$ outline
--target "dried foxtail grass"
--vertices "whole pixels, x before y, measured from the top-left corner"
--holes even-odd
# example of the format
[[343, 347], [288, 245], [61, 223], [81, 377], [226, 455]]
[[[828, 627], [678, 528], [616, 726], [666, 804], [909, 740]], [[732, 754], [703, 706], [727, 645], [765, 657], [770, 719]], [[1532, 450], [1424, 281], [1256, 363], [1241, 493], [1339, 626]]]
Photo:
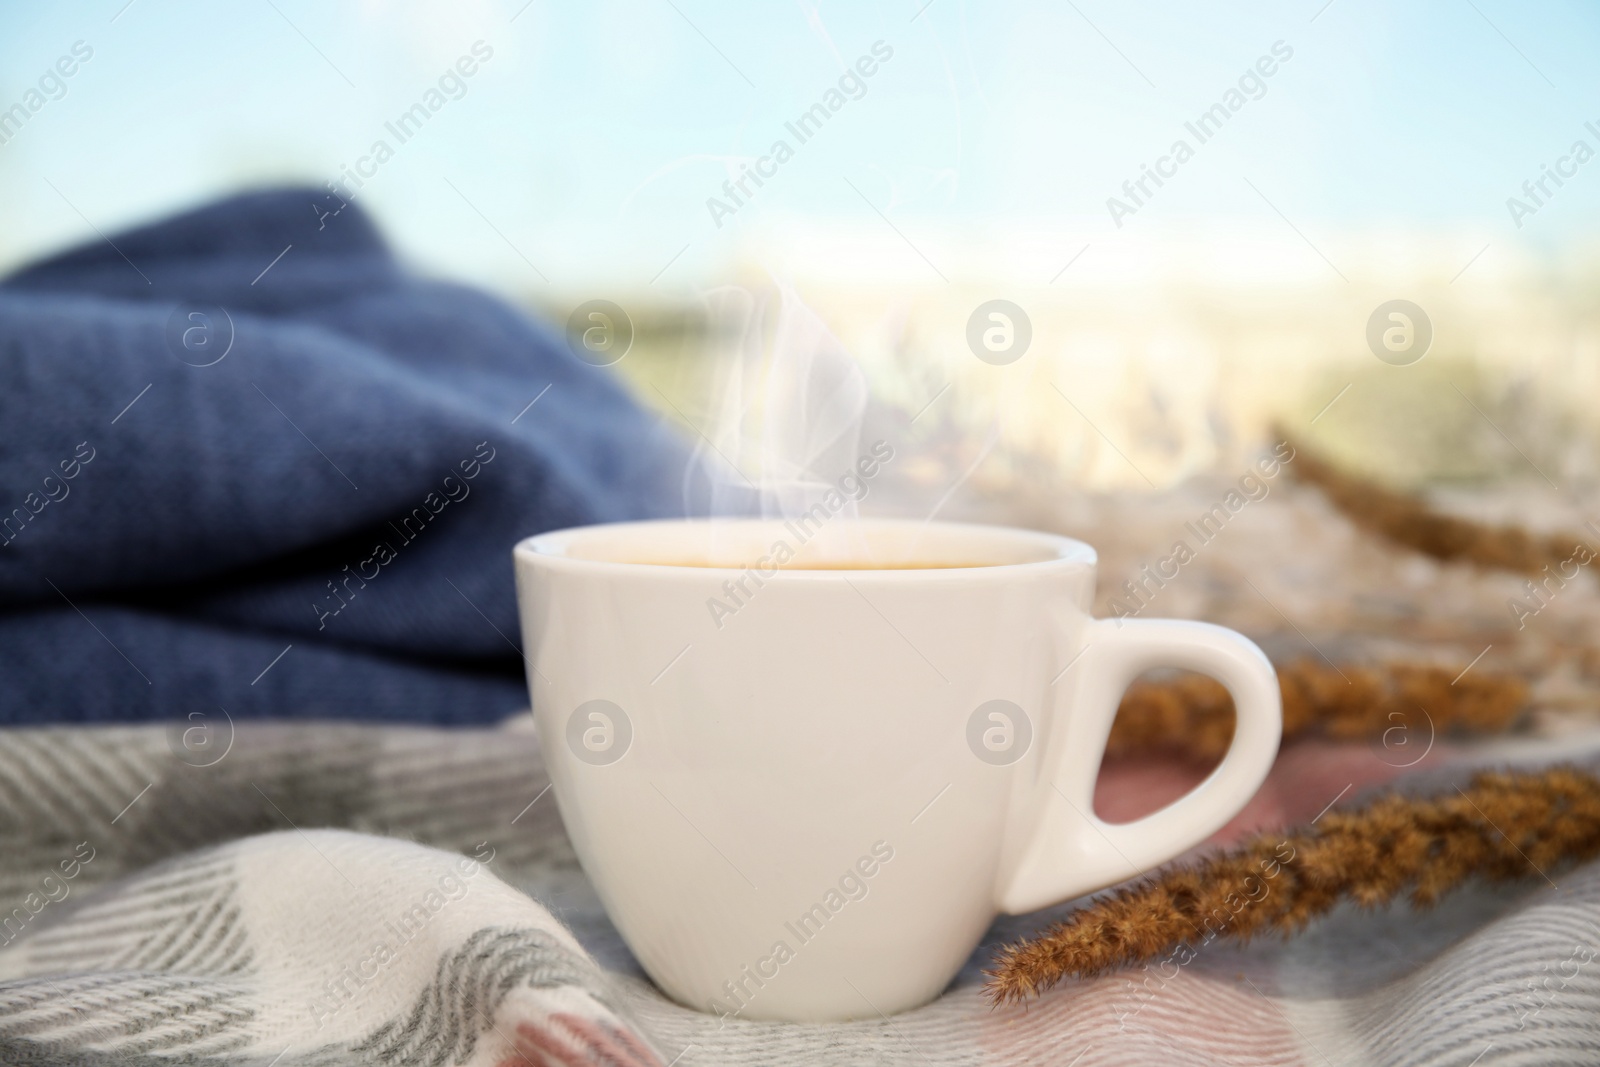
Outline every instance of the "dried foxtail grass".
[[[1398, 492], [1338, 467], [1293, 441], [1296, 460], [1287, 467], [1296, 479], [1319, 488], [1334, 506], [1359, 528], [1441, 560], [1470, 562], [1481, 567], [1503, 569], [1538, 576], [1548, 567], [1557, 569], [1590, 561], [1597, 552], [1582, 536], [1568, 533], [1544, 535], [1516, 525], [1490, 525], [1436, 512], [1419, 496]], [[1289, 441], [1280, 428], [1275, 431], [1281, 440]]]
[[[1600, 778], [1576, 767], [1556, 767], [1536, 773], [1481, 772], [1468, 787], [1430, 799], [1388, 795], [1356, 809], [1325, 812], [1305, 828], [1261, 836], [1196, 863], [1175, 867], [1105, 896], [1035, 937], [1000, 950], [989, 973], [988, 994], [995, 1004], [1025, 1001], [1068, 977], [1087, 977], [1161, 958], [1183, 966], [1218, 937], [1290, 936], [1346, 899], [1373, 909], [1403, 896], [1425, 908], [1472, 877], [1492, 882], [1545, 878], [1555, 869], [1600, 857]], [[1337, 739], [1378, 738], [1399, 727], [1410, 733], [1424, 724], [1439, 734], [1500, 732], [1510, 727], [1526, 706], [1527, 687], [1519, 678], [1480, 673], [1456, 677], [1442, 668], [1413, 664], [1335, 669], [1304, 661], [1278, 670], [1284, 703], [1284, 737], [1319, 735]], [[1297, 445], [1293, 474], [1318, 488], [1360, 528], [1433, 557], [1531, 574], [1593, 556], [1593, 550], [1577, 535], [1538, 535], [1518, 526], [1492, 526], [1437, 513], [1418, 497], [1399, 493], [1341, 470]], [[1136, 684], [1126, 694], [1106, 750], [1113, 755], [1167, 748], [1210, 761], [1225, 752], [1233, 732], [1233, 708], [1225, 688], [1208, 678], [1188, 676], [1173, 682]]]
[[[1300, 661], [1279, 669], [1278, 676], [1283, 699], [1283, 739], [1311, 736], [1348, 740], [1391, 736], [1412, 742], [1438, 735], [1495, 733], [1509, 728], [1525, 708], [1528, 687], [1515, 676], [1453, 671], [1431, 665], [1399, 663], [1376, 667], [1326, 667], [1311, 661]], [[1170, 682], [1137, 682], [1125, 693], [1107, 745], [1107, 755], [1118, 756], [1153, 750], [1168, 750], [1203, 761], [1213, 761], [1225, 752], [1232, 737], [1234, 718], [1231, 697], [1218, 681], [1199, 675], [1187, 675]]]
[[1345, 899], [1373, 909], [1404, 895], [1417, 907], [1429, 906], [1473, 876], [1492, 882], [1546, 878], [1553, 870], [1600, 856], [1600, 778], [1578, 768], [1558, 767], [1535, 773], [1479, 773], [1468, 788], [1421, 800], [1391, 794], [1354, 810], [1326, 812], [1311, 826], [1284, 834], [1266, 834], [1196, 864], [1174, 868], [1103, 898], [1032, 939], [1002, 949], [989, 973], [988, 995], [995, 1004], [1027, 1000], [1070, 976], [1087, 977], [1172, 954], [1178, 966], [1188, 962], [1215, 938], [1292, 934]]

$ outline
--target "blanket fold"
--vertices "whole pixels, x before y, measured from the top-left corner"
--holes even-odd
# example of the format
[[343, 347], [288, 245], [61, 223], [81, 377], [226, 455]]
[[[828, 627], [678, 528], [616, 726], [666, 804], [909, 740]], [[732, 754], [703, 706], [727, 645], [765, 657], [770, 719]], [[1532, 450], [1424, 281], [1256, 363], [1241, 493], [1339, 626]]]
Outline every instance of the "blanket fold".
[[[358, 207], [319, 220], [311, 189], [249, 194], [80, 248], [24, 270], [0, 284], [0, 551], [0, 625], [14, 638], [0, 643], [0, 721], [50, 721], [61, 713], [142, 719], [224, 707], [235, 716], [305, 714], [297, 697], [321, 689], [338, 697], [319, 702], [319, 713], [438, 721], [495, 720], [517, 707], [519, 655], [509, 548], [523, 536], [562, 526], [681, 513], [686, 453], [672, 431], [634, 405], [615, 369], [588, 366], [528, 316], [471, 289], [417, 278], [400, 267]], [[159, 635], [141, 643], [139, 621], [114, 634], [129, 613], [156, 618]], [[295, 645], [271, 670], [277, 685], [252, 684], [275, 655]], [[229, 677], [204, 665], [246, 659]], [[362, 684], [341, 677], [347, 660]]]
[[[290, 830], [239, 841], [168, 861], [42, 916], [14, 950], [0, 954], [0, 1030], [23, 1061], [75, 1063], [79, 1055], [181, 1056], [186, 1063], [276, 1062], [284, 1065], [362, 1061], [405, 1065], [607, 1063], [659, 1067], [660, 1060], [618, 1014], [618, 1001], [603, 975], [547, 911], [488, 872], [495, 855], [487, 844], [468, 858], [389, 839], [329, 830]], [[91, 847], [65, 862], [80, 869], [95, 858]]]

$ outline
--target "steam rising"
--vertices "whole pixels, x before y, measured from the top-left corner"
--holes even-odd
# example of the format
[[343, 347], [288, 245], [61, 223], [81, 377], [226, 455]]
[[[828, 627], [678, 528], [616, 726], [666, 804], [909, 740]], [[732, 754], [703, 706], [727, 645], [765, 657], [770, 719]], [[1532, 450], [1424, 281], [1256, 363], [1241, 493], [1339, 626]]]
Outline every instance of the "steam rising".
[[[712, 321], [731, 342], [722, 359], [711, 425], [697, 448], [685, 478], [686, 505], [700, 480], [709, 485], [709, 512], [713, 516], [758, 514], [770, 518], [791, 518], [805, 512], [854, 467], [860, 451], [861, 428], [868, 401], [868, 385], [862, 370], [824, 323], [798, 297], [790, 286], [780, 284], [777, 318], [768, 352], [765, 328], [769, 301], [736, 286], [715, 290], [707, 298]], [[851, 500], [842, 517], [857, 518], [856, 502]]]

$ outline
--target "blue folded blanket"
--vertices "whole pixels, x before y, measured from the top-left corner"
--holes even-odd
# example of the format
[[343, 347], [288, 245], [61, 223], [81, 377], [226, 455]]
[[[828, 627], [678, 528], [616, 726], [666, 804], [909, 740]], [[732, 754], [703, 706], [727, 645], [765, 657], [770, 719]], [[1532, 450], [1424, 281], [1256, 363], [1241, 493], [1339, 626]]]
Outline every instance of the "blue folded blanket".
[[352, 205], [328, 216], [321, 191], [292, 189], [236, 197], [152, 226], [113, 235], [20, 271], [0, 288], [0, 722], [247, 716], [489, 721], [525, 705], [510, 550], [521, 537], [562, 526], [681, 513], [687, 451], [671, 431], [631, 402], [612, 369], [587, 365], [558, 336], [502, 302], [474, 290], [418, 278], [399, 266], [368, 218]]

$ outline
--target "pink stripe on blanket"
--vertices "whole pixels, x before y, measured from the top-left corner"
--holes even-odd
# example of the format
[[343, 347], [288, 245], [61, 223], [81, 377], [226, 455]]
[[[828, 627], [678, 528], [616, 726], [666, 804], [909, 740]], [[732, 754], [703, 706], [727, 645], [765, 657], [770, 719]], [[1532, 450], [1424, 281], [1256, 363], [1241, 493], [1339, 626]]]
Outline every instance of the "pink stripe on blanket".
[[[1366, 788], [1387, 783], [1413, 770], [1439, 767], [1455, 755], [1449, 745], [1437, 743], [1423, 755], [1424, 745], [1384, 747], [1381, 743], [1365, 744], [1306, 740], [1285, 746], [1267, 780], [1249, 804], [1209, 841], [1214, 844], [1225, 844], [1249, 835], [1311, 821], [1337, 798], [1343, 802]], [[1095, 812], [1109, 822], [1128, 822], [1178, 799], [1202, 780], [1208, 770], [1172, 756], [1152, 756], [1106, 762], [1095, 789]]]
[[516, 1055], [498, 1062], [495, 1067], [660, 1067], [661, 1060], [628, 1029], [565, 1012], [551, 1014], [544, 1025], [526, 1021], [517, 1024]]

